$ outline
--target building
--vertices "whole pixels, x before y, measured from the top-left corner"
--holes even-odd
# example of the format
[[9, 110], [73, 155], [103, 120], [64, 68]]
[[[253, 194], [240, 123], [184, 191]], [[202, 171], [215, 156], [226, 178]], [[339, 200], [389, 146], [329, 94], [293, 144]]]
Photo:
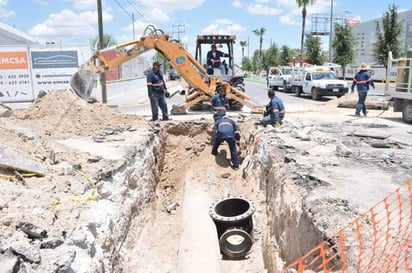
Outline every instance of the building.
[[[377, 19], [353, 25], [354, 34], [357, 41], [356, 51], [357, 53], [355, 61], [355, 64], [366, 63], [372, 65], [376, 64], [373, 54], [373, 44], [377, 41], [376, 34], [376, 21], [378, 20], [382, 26], [382, 19], [377, 17]], [[405, 52], [412, 47], [412, 9], [407, 11], [401, 12], [398, 13], [400, 19], [403, 23], [402, 44], [402, 48]]]
[[18, 44], [39, 44], [39, 42], [33, 38], [26, 34], [10, 26], [0, 22], [0, 45], [13, 45], [11, 46]]

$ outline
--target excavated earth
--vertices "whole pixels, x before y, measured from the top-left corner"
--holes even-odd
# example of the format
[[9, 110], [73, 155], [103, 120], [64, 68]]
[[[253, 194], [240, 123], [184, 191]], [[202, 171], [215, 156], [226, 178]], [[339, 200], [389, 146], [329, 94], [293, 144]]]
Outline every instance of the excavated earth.
[[[186, 262], [194, 257], [203, 259], [195, 272], [208, 272], [206, 264], [213, 264], [218, 272], [278, 272], [286, 265], [292, 262], [346, 225], [353, 219], [392, 192], [412, 176], [411, 125], [395, 122], [393, 113], [372, 110], [368, 118], [351, 117], [353, 110], [337, 108], [335, 100], [307, 109], [289, 109], [284, 125], [279, 129], [253, 125], [260, 116], [229, 113], [238, 123], [241, 129], [241, 169], [233, 170], [229, 164], [230, 150], [224, 144], [215, 158], [210, 153], [213, 122], [210, 117], [186, 116], [167, 122], [148, 123], [147, 117], [121, 113], [103, 104], [86, 102], [68, 92], [55, 91], [34, 102], [28, 109], [15, 111], [0, 105], [0, 125], [2, 132], [0, 152], [0, 272], [142, 272], [146, 273], [183, 272]], [[196, 247], [185, 245], [182, 238], [186, 232], [184, 210], [189, 206], [184, 195], [200, 192], [211, 205], [215, 200], [229, 196], [244, 196], [257, 207], [253, 215], [253, 247], [244, 259], [223, 259], [216, 248], [215, 255], [200, 255], [207, 245], [217, 245], [217, 237], [207, 235], [202, 226], [193, 230], [189, 241]], [[197, 209], [196, 216], [206, 216], [208, 220], [208, 208]]]

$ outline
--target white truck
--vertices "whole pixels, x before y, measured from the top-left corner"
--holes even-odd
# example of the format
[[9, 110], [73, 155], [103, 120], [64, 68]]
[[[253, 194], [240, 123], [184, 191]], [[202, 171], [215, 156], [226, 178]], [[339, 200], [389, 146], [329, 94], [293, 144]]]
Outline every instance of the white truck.
[[299, 67], [293, 68], [291, 75], [291, 87], [296, 96], [300, 96], [303, 94], [307, 94], [311, 95], [313, 100], [320, 100], [322, 96], [333, 96], [340, 97], [348, 92], [348, 84], [346, 81], [338, 79], [333, 71], [329, 67], [325, 66], [310, 66], [306, 67]]
[[393, 101], [393, 108], [394, 112], [402, 112], [402, 116], [403, 120], [407, 123], [412, 123], [412, 83], [411, 85], [412, 77], [412, 50], [407, 51], [407, 58], [393, 59], [390, 51], [388, 58], [388, 67], [387, 71], [391, 71], [395, 68], [397, 77], [396, 78], [395, 84], [390, 84], [388, 80], [388, 75], [385, 85], [385, 93], [386, 97], [389, 101]]
[[270, 88], [273, 90], [278, 90], [280, 86], [282, 88], [284, 92], [287, 92], [291, 90], [291, 73], [293, 69], [293, 67], [289, 67], [285, 66], [286, 67], [269, 67], [268, 72], [268, 88]]

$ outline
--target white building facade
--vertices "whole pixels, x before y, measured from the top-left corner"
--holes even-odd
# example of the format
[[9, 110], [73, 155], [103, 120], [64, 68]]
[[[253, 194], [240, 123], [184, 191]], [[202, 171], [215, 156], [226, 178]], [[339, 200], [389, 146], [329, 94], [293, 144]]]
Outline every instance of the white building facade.
[[[380, 26], [382, 30], [382, 22], [381, 18], [377, 18], [377, 19], [353, 25], [353, 28], [356, 40], [357, 41], [356, 50], [355, 64], [366, 63], [372, 65], [376, 65], [373, 54], [373, 44], [377, 41], [376, 32], [376, 21], [379, 21]], [[401, 35], [402, 45], [402, 51], [406, 52], [407, 50], [412, 48], [412, 10], [402, 12], [398, 13], [400, 22], [402, 20], [403, 30]]]

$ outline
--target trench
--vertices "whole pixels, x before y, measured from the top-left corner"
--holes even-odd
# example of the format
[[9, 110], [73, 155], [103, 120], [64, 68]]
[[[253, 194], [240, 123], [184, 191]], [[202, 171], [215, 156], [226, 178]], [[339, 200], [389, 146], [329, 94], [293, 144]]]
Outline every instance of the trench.
[[[297, 175], [290, 154], [294, 147], [283, 147], [281, 139], [260, 137], [258, 144], [253, 137], [257, 129], [247, 122], [238, 123], [249, 151], [238, 171], [232, 170], [229, 164], [230, 153], [227, 145], [221, 145], [217, 158], [211, 155], [211, 122], [199, 122], [169, 124], [155, 127], [153, 136], [145, 145], [145, 150], [137, 154], [133, 164], [128, 165], [122, 172], [122, 178], [127, 187], [123, 204], [130, 207], [115, 235], [103, 248], [106, 253], [104, 263], [105, 272], [219, 272], [280, 272], [283, 267], [299, 258], [323, 240], [323, 236], [304, 209], [303, 200], [305, 193], [298, 185], [304, 179]], [[253, 238], [251, 249], [243, 258], [231, 259], [221, 254], [215, 224], [209, 214], [210, 206], [219, 199], [231, 196], [241, 196], [252, 202], [256, 208], [252, 216], [253, 226], [252, 234]], [[120, 219], [111, 219], [115, 223]]]

